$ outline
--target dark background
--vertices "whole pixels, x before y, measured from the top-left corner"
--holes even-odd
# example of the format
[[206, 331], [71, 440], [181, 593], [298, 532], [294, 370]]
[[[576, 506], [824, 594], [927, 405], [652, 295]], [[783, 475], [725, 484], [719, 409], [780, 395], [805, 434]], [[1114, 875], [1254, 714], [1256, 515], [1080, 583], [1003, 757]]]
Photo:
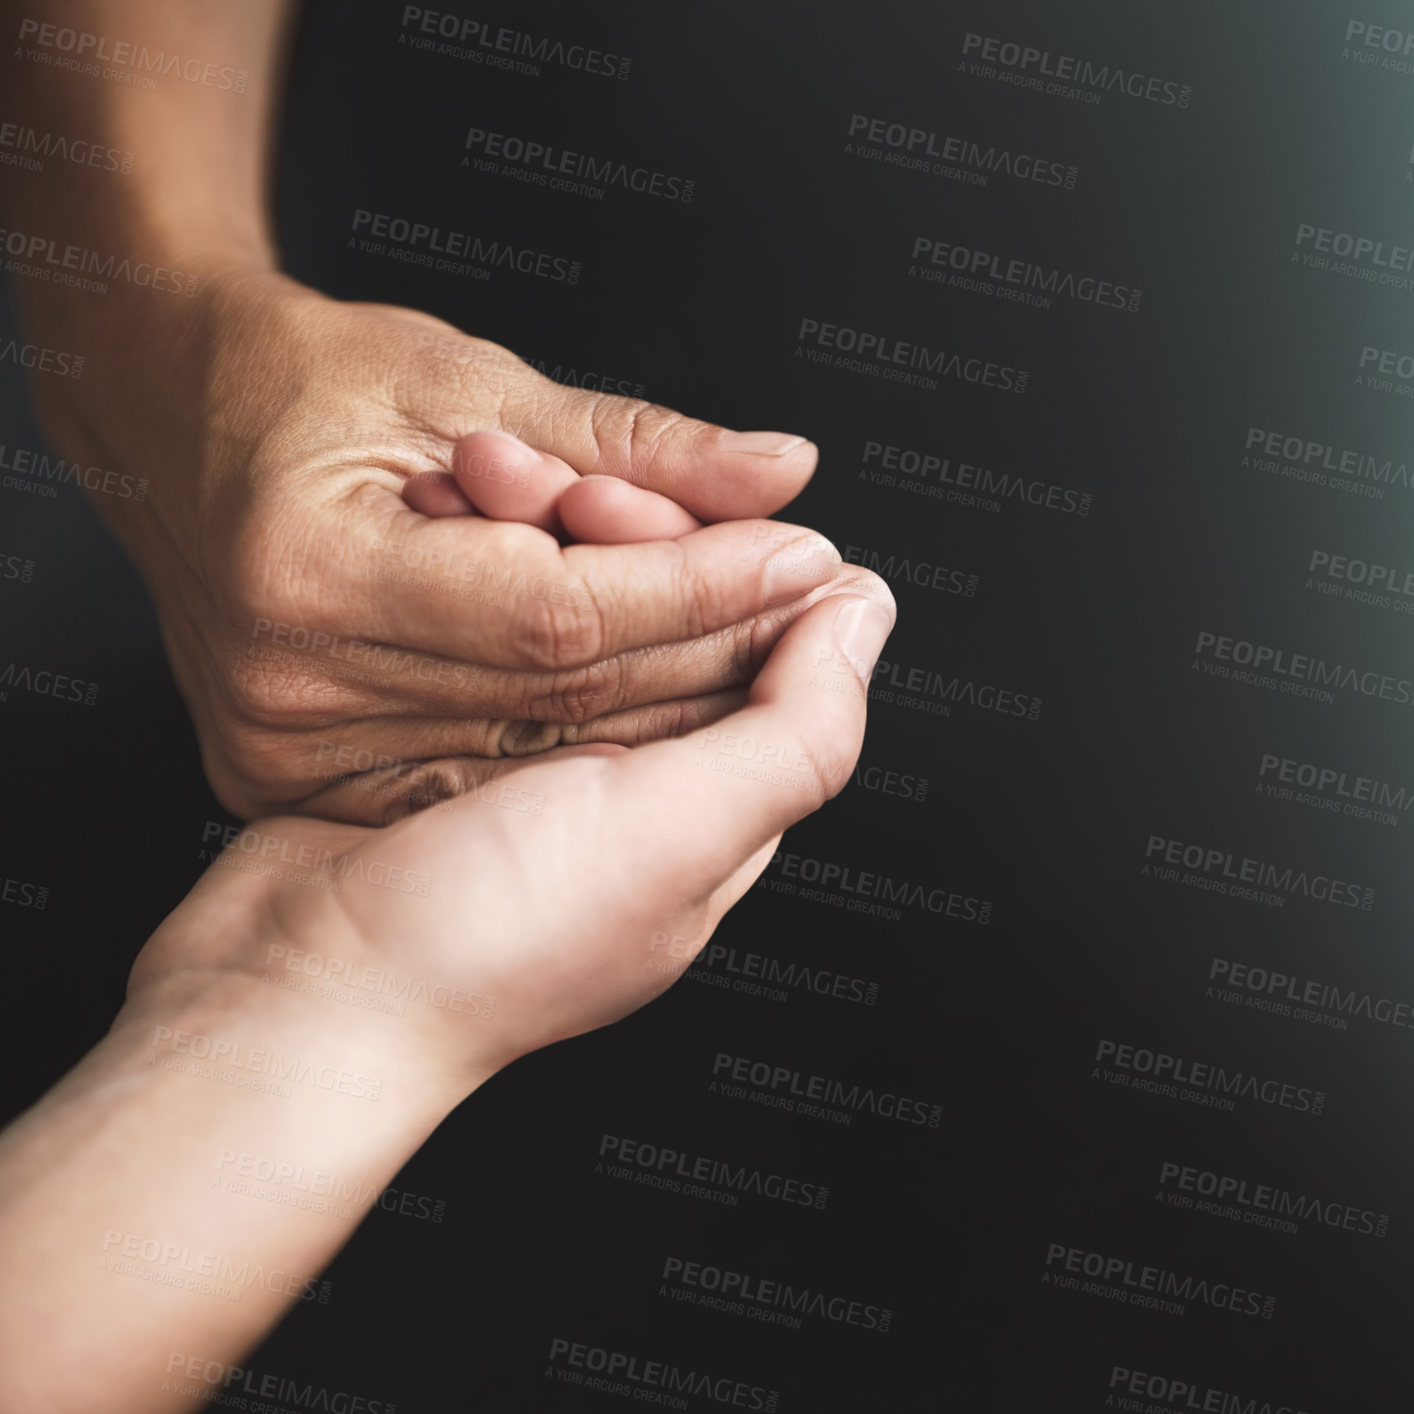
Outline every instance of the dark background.
[[[1412, 353], [1410, 293], [1293, 262], [1299, 222], [1410, 245], [1414, 75], [1348, 57], [1350, 20], [1414, 30], [1414, 5], [1098, 3], [728, 3], [673, 7], [439, 3], [444, 10], [632, 58], [623, 81], [547, 63], [533, 76], [407, 46], [400, 3], [310, 5], [294, 55], [278, 206], [288, 269], [331, 295], [415, 305], [576, 379], [589, 371], [726, 426], [800, 430], [821, 445], [820, 472], [787, 515], [860, 552], [975, 575], [973, 596], [892, 577], [901, 613], [886, 661], [1041, 698], [1036, 721], [953, 702], [950, 716], [877, 700], [861, 764], [929, 782], [923, 800], [857, 784], [785, 840], [791, 853], [991, 902], [985, 926], [906, 905], [895, 921], [800, 897], [778, 863], [718, 930], [717, 943], [878, 984], [872, 1006], [795, 989], [780, 1002], [688, 980], [621, 1026], [522, 1060], [471, 1098], [412, 1160], [396, 1187], [446, 1204], [441, 1223], [375, 1210], [330, 1270], [331, 1303], [300, 1305], [248, 1366], [420, 1410], [610, 1410], [626, 1401], [547, 1378], [549, 1342], [559, 1336], [772, 1387], [783, 1411], [1090, 1411], [1119, 1406], [1115, 1366], [1319, 1413], [1396, 1407], [1410, 1331], [1410, 1029], [1353, 1016], [1345, 1029], [1220, 1002], [1207, 985], [1219, 957], [1381, 998], [1411, 998], [1408, 819], [1386, 825], [1259, 794], [1265, 753], [1413, 786], [1412, 708], [1342, 690], [1328, 704], [1205, 676], [1194, 660], [1200, 630], [1414, 677], [1409, 617], [1307, 587], [1313, 549], [1409, 569], [1410, 487], [1374, 481], [1379, 497], [1243, 464], [1253, 426], [1401, 463], [1410, 447], [1408, 398], [1356, 383], [1362, 346]], [[135, 951], [198, 874], [204, 822], [219, 819], [139, 581], [71, 485], [54, 498], [0, 489], [4, 554], [34, 563], [31, 580], [0, 582], [1, 655], [102, 684], [95, 707], [7, 694], [4, 876], [48, 887], [45, 909], [2, 906], [10, 984], [0, 990], [3, 1113], [28, 1105], [106, 1029]], [[825, 1212], [750, 1197], [727, 1208], [596, 1174], [598, 1140], [607, 1131], [829, 1185]], [[356, 207], [469, 231], [582, 261], [574, 286], [499, 270], [485, 283], [451, 278], [349, 248]], [[937, 1129], [858, 1113], [846, 1127], [706, 1092], [718, 1051], [905, 1094], [943, 1108]], [[690, 205], [613, 188], [599, 201], [460, 166], [470, 125], [693, 178]], [[659, 1293], [670, 1254], [891, 1309], [887, 1335], [815, 1316], [796, 1331], [676, 1302]], [[1152, 834], [1372, 886], [1370, 911], [1294, 897], [1270, 907], [1141, 874]], [[910, 276], [918, 235], [1143, 289], [1134, 313], [1065, 297], [1038, 309]], [[1122, 1088], [1094, 1070], [1102, 1037], [1326, 1093], [1321, 1116], [1241, 1098], [1231, 1112]], [[1022, 395], [946, 378], [930, 390], [798, 357], [806, 317], [1027, 369]], [[977, 76], [959, 66], [969, 30], [1189, 86], [1186, 107], [1108, 93], [1095, 105]], [[1293, 1234], [1175, 1208], [1159, 1196], [1167, 1161], [1389, 1215], [1383, 1239], [1306, 1219]], [[883, 164], [847, 150], [854, 113], [1076, 167], [1073, 190], [992, 173], [985, 186]], [[1276, 1296], [1270, 1319], [1190, 1301], [1179, 1316], [1044, 1282], [1052, 1243]], [[1086, 516], [1007, 499], [995, 512], [869, 479], [862, 451], [873, 440], [1087, 494]], [[0, 443], [39, 447], [22, 382], [4, 367]]]

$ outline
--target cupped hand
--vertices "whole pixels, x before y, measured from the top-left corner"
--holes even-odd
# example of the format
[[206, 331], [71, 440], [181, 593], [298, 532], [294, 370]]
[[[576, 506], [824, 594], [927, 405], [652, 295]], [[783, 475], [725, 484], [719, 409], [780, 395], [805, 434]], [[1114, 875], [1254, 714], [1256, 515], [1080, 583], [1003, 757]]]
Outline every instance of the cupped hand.
[[[231, 981], [305, 991], [318, 1024], [349, 1029], [374, 1046], [406, 1048], [469, 1085], [529, 1051], [612, 1022], [655, 997], [691, 961], [723, 915], [763, 870], [782, 831], [843, 788], [861, 745], [870, 670], [893, 623], [894, 603], [882, 582], [863, 571], [842, 591], [820, 597], [779, 639], [740, 711], [685, 735], [628, 749], [608, 745], [562, 748], [515, 767], [496, 781], [377, 830], [284, 817], [249, 826], [143, 948], [128, 989], [134, 1007], [179, 979], [184, 989]], [[369, 1003], [373, 993], [404, 1000], [386, 1011]]]
[[[148, 478], [152, 491], [140, 506], [98, 496], [150, 585], [176, 678], [195, 720], [207, 776], [221, 802], [241, 819], [284, 810], [349, 822], [380, 824], [443, 794], [446, 774], [421, 764], [456, 759], [463, 778], [487, 779], [512, 759], [570, 743], [634, 744], [692, 729], [731, 709], [808, 593], [840, 574], [838, 553], [810, 531], [762, 519], [794, 497], [814, 469], [816, 450], [805, 440], [772, 433], [733, 433], [649, 403], [557, 385], [502, 348], [406, 308], [336, 302], [271, 272], [240, 271], [207, 281], [195, 301], [147, 301], [121, 336], [139, 351], [132, 387], [115, 371], [64, 393], [84, 403], [50, 408], [50, 429], [62, 448]], [[447, 500], [460, 484], [492, 498], [516, 493], [526, 457], [554, 486], [566, 519], [465, 513], [474, 501]], [[622, 532], [618, 496], [649, 491], [663, 518], [654, 538]], [[468, 434], [491, 439], [468, 453]]]

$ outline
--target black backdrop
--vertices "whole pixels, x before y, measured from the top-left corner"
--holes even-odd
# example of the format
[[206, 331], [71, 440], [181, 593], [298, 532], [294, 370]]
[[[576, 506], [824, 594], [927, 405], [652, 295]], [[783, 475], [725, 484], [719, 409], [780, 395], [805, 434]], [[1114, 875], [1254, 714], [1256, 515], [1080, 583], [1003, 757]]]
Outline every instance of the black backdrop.
[[[900, 603], [855, 784], [800, 828], [688, 978], [628, 1023], [523, 1060], [463, 1105], [396, 1181], [408, 1212], [375, 1210], [330, 1270], [330, 1303], [300, 1305], [248, 1365], [401, 1409], [610, 1410], [642, 1399], [575, 1383], [557, 1339], [773, 1389], [783, 1411], [1385, 1410], [1402, 1396], [1409, 1330], [1411, 974], [1405, 809], [1411, 798], [1409, 417], [1414, 71], [1411, 4], [844, 3], [738, 0], [698, 7], [440, 3], [430, 36], [405, 5], [331, 3], [308, 8], [296, 52], [282, 154], [279, 214], [289, 270], [332, 295], [412, 304], [507, 345], [555, 376], [645, 396], [732, 426], [801, 430], [821, 445], [821, 470], [789, 514], [889, 576]], [[195, 877], [212, 801], [139, 584], [75, 489], [6, 471], [2, 656], [101, 684], [92, 707], [5, 691], [4, 1111], [21, 1109], [103, 1033], [135, 949]], [[576, 277], [439, 272], [408, 258], [423, 247], [353, 229], [359, 210], [549, 253]], [[648, 1169], [599, 1156], [606, 1134], [828, 1189], [820, 1207], [718, 1186], [707, 1198], [640, 1181]], [[794, 1324], [666, 1277], [670, 1258], [819, 1294]], [[514, 140], [664, 173], [661, 194], [579, 177], [599, 194], [538, 182]], [[5, 466], [40, 443], [12, 366], [3, 365]], [[721, 1089], [718, 1055], [766, 1063], [798, 1078]], [[830, 1116], [781, 1103], [812, 1074], [840, 1082]], [[496, 157], [466, 143], [471, 128], [507, 138]], [[435, 30], [479, 23], [464, 46]]]

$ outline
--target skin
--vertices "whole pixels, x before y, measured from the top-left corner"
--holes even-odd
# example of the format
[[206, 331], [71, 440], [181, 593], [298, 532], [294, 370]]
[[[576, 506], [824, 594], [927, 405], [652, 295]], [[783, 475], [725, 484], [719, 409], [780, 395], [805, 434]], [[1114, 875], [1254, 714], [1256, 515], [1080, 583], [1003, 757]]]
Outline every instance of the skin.
[[[555, 385], [503, 348], [411, 309], [331, 300], [279, 273], [267, 212], [268, 153], [290, 8], [277, 0], [47, 0], [44, 22], [248, 72], [243, 94], [163, 76], [152, 92], [29, 61], [27, 51], [43, 47], [27, 5], [9, 0], [3, 11], [16, 43], [0, 48], [10, 118], [134, 155], [126, 176], [54, 159], [39, 173], [1, 166], [5, 228], [38, 240], [151, 263], [189, 294], [112, 279], [105, 294], [35, 278], [15, 280], [29, 340], [86, 357], [82, 379], [35, 376], [35, 395], [49, 442], [66, 458], [149, 483], [145, 501], [95, 493], [93, 501], [131, 555], [150, 589], [176, 679], [193, 716], [208, 780], [224, 806], [242, 820], [281, 810], [370, 825], [387, 822], [460, 782], [490, 779], [511, 760], [572, 743], [638, 743], [691, 730], [731, 710], [811, 591], [848, 577], [833, 547], [805, 529], [764, 521], [799, 493], [817, 463], [813, 443], [783, 433], [736, 433], [646, 402]], [[523, 471], [527, 456], [551, 494], [535, 515], [497, 502], [496, 478]]]
[[[664, 408], [554, 386], [501, 349], [411, 310], [329, 301], [277, 273], [260, 192], [285, 8], [274, 2], [46, 0], [46, 21], [247, 68], [250, 90], [235, 97], [172, 81], [145, 93], [5, 56], [7, 91], [28, 123], [136, 153], [134, 176], [97, 191], [87, 170], [7, 175], [9, 228], [162, 264], [194, 280], [191, 299], [115, 282], [106, 295], [19, 280], [32, 340], [87, 356], [85, 380], [35, 382], [49, 436], [66, 455], [150, 482], [147, 502], [97, 501], [147, 579], [215, 790], [237, 815], [265, 815], [235, 841], [140, 952], [109, 1035], [0, 1139], [0, 1408], [129, 1412], [193, 1408], [172, 1354], [230, 1366], [258, 1342], [339, 1250], [379, 1192], [452, 1109], [518, 1056], [615, 1021], [660, 993], [764, 868], [783, 830], [842, 788], [860, 748], [869, 674], [895, 614], [887, 589], [807, 531], [761, 520], [796, 494], [815, 465], [810, 444], [772, 434], [731, 435]], [[256, 1155], [338, 1176], [363, 1197], [327, 1214], [249, 1198], [220, 1183], [225, 1155]], [[354, 1004], [369, 968], [462, 1004], [410, 1002], [401, 1016]], [[309, 1075], [272, 1094], [253, 1053], [309, 1062]], [[291, 955], [317, 958], [318, 992], [277, 985], [310, 977]], [[210, 1274], [226, 1295], [150, 1278]], [[208, 1075], [190, 1069], [212, 1044], [233, 1049]], [[328, 778], [350, 750], [357, 775]]]
[[[237, 840], [140, 952], [125, 1003], [107, 1037], [0, 1141], [0, 1408], [134, 1413], [195, 1407], [173, 1357], [236, 1365], [335, 1255], [379, 1192], [445, 1116], [492, 1074], [525, 1053], [615, 1021], [660, 994], [766, 865], [782, 831], [844, 786], [862, 741], [868, 674], [894, 619], [887, 598], [834, 594], [813, 605], [779, 640], [743, 708], [714, 727], [638, 747], [572, 747], [519, 767], [487, 791], [447, 800], [380, 830], [287, 817], [259, 822]], [[218, 1182], [228, 1156], [246, 1154], [339, 1176], [368, 1197], [342, 1213], [311, 1212], [229, 1191]], [[310, 1062], [330, 1084], [291, 1082], [286, 1098], [230, 1083], [268, 1072], [226, 1060], [215, 1077], [187, 1073], [194, 1056], [213, 1043]], [[425, 984], [427, 997], [477, 998], [456, 1008], [410, 1000], [402, 1017], [350, 1004], [360, 991], [342, 979], [387, 972]], [[207, 1276], [226, 1297], [150, 1279]], [[315, 977], [329, 996], [274, 985]], [[777, 766], [765, 774], [749, 767], [768, 743]], [[300, 880], [311, 875], [340, 882], [335, 894]], [[269, 868], [277, 858], [296, 862], [278, 878]]]

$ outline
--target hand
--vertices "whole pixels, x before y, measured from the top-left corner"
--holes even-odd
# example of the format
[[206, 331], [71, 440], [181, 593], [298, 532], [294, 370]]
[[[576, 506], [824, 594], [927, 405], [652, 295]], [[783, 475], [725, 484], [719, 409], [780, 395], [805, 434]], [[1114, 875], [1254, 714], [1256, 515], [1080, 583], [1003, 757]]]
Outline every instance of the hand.
[[[752, 884], [784, 829], [844, 785], [861, 742], [869, 671], [894, 618], [888, 592], [866, 574], [853, 592], [826, 596], [786, 631], [751, 689], [751, 704], [715, 726], [629, 750], [611, 745], [561, 748], [512, 769], [504, 780], [377, 830], [286, 817], [248, 828], [140, 952], [114, 1026], [72, 1071], [0, 1137], [0, 1244], [11, 1258], [0, 1271], [0, 1403], [7, 1409], [150, 1411], [194, 1408], [210, 1371], [240, 1364], [296, 1298], [324, 1300], [317, 1278], [380, 1193], [443, 1118], [494, 1072], [530, 1050], [613, 1021], [656, 995], [696, 954], [725, 910]], [[337, 1176], [337, 1200], [313, 1208], [261, 1199], [267, 1170], [279, 1196], [283, 1173]]]
[[[769, 515], [797, 493], [814, 468], [815, 448], [804, 440], [764, 433], [732, 434], [654, 405], [555, 385], [503, 349], [408, 309], [334, 302], [266, 269], [224, 269], [202, 276], [195, 300], [145, 294], [116, 335], [142, 351], [131, 385], [109, 359], [104, 377], [68, 389], [46, 409], [59, 447], [150, 480], [148, 502], [102, 505], [147, 577], [177, 680], [195, 719], [207, 775], [221, 802], [242, 819], [281, 809], [352, 822], [383, 823], [553, 745], [607, 741], [627, 745], [693, 728], [731, 709], [783, 629], [805, 607], [800, 595], [835, 578], [840, 557], [810, 531], [752, 518], [690, 530], [702, 520]], [[622, 541], [612, 533], [614, 495], [605, 481], [563, 501], [581, 514], [528, 526], [482, 516], [427, 516], [403, 490], [412, 479], [505, 492], [524, 471], [493, 433], [514, 433], [558, 495], [584, 473], [657, 491], [678, 539], [639, 544], [560, 544], [566, 529]]]
[[[847, 592], [825, 596], [786, 630], [751, 689], [748, 706], [710, 727], [629, 750], [614, 745], [564, 748], [512, 770], [492, 784], [377, 830], [284, 818], [258, 822], [244, 832], [146, 945], [133, 968], [128, 1008], [140, 1013], [175, 984], [185, 993], [228, 987], [233, 979], [314, 988], [309, 1024], [356, 1037], [367, 1049], [425, 1062], [429, 1085], [462, 1082], [464, 1090], [528, 1051], [609, 1023], [656, 997], [693, 958], [723, 915], [763, 870], [783, 830], [844, 787], [862, 741], [869, 673], [894, 620], [893, 602], [883, 583], [866, 573]], [[401, 1018], [353, 1004], [385, 983], [410, 999]]]

